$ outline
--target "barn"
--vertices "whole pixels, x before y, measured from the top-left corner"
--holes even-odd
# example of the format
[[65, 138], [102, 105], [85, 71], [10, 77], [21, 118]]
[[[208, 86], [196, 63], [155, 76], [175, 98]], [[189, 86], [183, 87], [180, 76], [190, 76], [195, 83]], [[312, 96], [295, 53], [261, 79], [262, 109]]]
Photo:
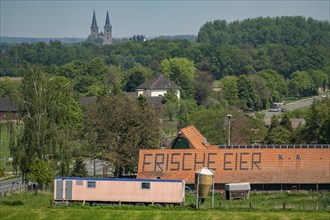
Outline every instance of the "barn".
[[205, 138], [193, 127], [189, 127], [182, 130], [179, 134], [178, 139], [173, 142], [174, 147], [185, 145], [179, 149], [151, 150], [140, 150], [137, 178], [165, 179], [183, 179], [188, 184], [193, 184], [195, 180], [195, 172], [201, 168], [206, 167], [214, 171], [216, 187], [223, 189], [224, 185], [228, 183], [250, 182], [251, 189], [262, 190], [330, 190], [330, 145], [232, 145], [228, 146], [208, 144]]

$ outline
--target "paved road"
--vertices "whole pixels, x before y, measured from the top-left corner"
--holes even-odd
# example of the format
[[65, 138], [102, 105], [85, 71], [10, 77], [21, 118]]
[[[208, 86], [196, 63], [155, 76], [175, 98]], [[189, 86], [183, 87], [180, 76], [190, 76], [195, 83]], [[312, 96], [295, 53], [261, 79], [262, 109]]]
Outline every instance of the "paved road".
[[22, 178], [14, 178], [16, 179], [11, 179], [6, 181], [0, 182], [0, 192], [2, 192], [15, 189], [25, 186], [22, 183]]
[[[289, 111], [301, 108], [306, 107], [312, 104], [313, 100], [312, 98], [310, 99], [294, 103], [288, 104], [289, 105], [284, 105], [283, 108], [284, 108], [288, 111]], [[271, 118], [272, 116], [277, 115], [283, 113], [281, 112], [272, 112], [266, 111], [265, 114], [265, 119]]]

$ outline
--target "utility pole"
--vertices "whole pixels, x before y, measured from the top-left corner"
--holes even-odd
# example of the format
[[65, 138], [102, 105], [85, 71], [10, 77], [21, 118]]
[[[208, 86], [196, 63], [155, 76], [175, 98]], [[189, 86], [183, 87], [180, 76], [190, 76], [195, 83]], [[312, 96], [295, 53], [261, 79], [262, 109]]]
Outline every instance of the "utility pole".
[[231, 119], [232, 115], [230, 114], [227, 115], [228, 121], [228, 145], [232, 144], [230, 143], [231, 141]]

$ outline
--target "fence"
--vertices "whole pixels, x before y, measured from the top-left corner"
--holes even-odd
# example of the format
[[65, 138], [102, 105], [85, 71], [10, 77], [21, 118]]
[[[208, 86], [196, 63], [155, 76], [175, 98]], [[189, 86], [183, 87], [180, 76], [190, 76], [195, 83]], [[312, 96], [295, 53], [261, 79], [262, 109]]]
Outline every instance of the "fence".
[[10, 196], [15, 193], [19, 193], [25, 191], [29, 190], [28, 189], [28, 186], [25, 184], [22, 184], [18, 185], [11, 185], [13, 186], [9, 189], [4, 190], [0, 192], [0, 198], [3, 199], [7, 197], [8, 196]]
[[[330, 192], [304, 192], [300, 191], [290, 192], [283, 192], [261, 193], [251, 193], [249, 200], [226, 200], [225, 192], [223, 190], [222, 193], [216, 192], [215, 195], [214, 209], [223, 210], [254, 210], [258, 211], [285, 210], [308, 211], [330, 211]], [[203, 206], [200, 207], [200, 209], [211, 209], [211, 199], [210, 195], [206, 200]], [[195, 195], [193, 194], [186, 194], [186, 204], [194, 203]]]

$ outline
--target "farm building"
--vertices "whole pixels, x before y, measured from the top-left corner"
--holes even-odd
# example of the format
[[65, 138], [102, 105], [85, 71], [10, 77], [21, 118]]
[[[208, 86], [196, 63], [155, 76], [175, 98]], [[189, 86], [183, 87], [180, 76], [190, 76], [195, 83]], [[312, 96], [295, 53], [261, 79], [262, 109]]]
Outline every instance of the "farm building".
[[186, 147], [180, 147], [180, 149], [150, 150], [140, 150], [137, 178], [166, 179], [184, 179], [187, 184], [193, 184], [195, 180], [195, 172], [201, 168], [206, 167], [214, 171], [216, 185], [222, 189], [226, 183], [250, 182], [252, 189], [268, 190], [295, 189], [313, 189], [317, 190], [326, 189], [330, 189], [330, 145], [232, 145], [228, 146], [216, 145], [208, 145], [204, 138], [200, 133], [193, 129], [189, 128], [190, 133], [185, 130], [178, 136], [184, 141]]

